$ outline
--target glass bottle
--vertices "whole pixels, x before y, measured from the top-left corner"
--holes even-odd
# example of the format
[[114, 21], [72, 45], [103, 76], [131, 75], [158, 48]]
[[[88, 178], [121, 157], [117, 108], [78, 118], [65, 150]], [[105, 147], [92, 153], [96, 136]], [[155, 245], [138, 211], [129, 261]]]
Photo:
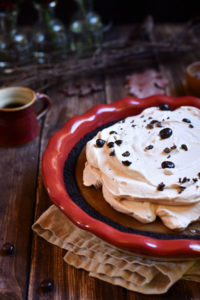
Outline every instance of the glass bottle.
[[75, 0], [78, 5], [79, 9], [74, 15], [71, 21], [69, 29], [70, 29], [70, 50], [82, 54], [87, 53], [92, 51], [101, 45], [103, 40], [103, 25], [100, 17], [97, 13], [93, 11], [93, 4], [92, 0]]
[[13, 9], [15, 10], [10, 10], [0, 11], [0, 70], [7, 68], [13, 68], [17, 64], [21, 63], [25, 63], [29, 55], [30, 51], [30, 44], [25, 33], [21, 31], [17, 28], [17, 17], [18, 13], [17, 9]]
[[60, 20], [55, 18], [55, 8], [57, 4], [57, 0], [34, 0], [35, 7], [38, 12], [38, 21], [34, 29], [33, 39], [32, 40], [34, 57], [38, 60], [39, 63], [44, 63], [53, 60], [53, 61], [58, 60], [66, 55], [67, 51], [67, 36], [65, 27]]

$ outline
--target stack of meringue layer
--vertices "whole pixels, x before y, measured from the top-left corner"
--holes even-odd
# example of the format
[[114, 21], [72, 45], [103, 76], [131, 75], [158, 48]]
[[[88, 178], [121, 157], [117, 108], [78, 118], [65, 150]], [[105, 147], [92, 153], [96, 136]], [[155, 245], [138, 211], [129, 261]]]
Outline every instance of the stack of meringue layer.
[[188, 106], [183, 106], [171, 112], [166, 104], [165, 106], [147, 108], [140, 114], [132, 117], [128, 117], [101, 131], [91, 140], [86, 144], [86, 156], [87, 160], [83, 174], [83, 181], [85, 186], [89, 186], [102, 187], [104, 199], [116, 210], [129, 215], [143, 223], [149, 223], [154, 221], [158, 215], [165, 226], [173, 230], [183, 230], [192, 222], [200, 220], [200, 110], [194, 107]]

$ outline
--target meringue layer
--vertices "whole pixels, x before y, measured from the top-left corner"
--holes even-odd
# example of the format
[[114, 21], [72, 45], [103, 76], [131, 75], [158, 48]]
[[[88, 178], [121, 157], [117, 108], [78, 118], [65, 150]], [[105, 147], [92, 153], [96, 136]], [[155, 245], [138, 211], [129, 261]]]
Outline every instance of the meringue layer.
[[115, 209], [123, 213], [130, 215], [142, 223], [149, 223], [154, 221], [158, 215], [164, 224], [170, 229], [179, 230], [184, 230], [190, 223], [200, 219], [200, 189], [199, 185], [200, 175], [200, 110], [194, 107], [184, 106], [173, 111], [167, 110], [162, 110], [158, 107], [153, 107], [145, 109], [141, 114], [124, 119], [101, 131], [91, 140], [86, 144], [86, 156], [87, 160], [83, 174], [83, 181], [86, 186], [94, 186], [98, 187], [102, 186], [103, 195], [106, 201]]

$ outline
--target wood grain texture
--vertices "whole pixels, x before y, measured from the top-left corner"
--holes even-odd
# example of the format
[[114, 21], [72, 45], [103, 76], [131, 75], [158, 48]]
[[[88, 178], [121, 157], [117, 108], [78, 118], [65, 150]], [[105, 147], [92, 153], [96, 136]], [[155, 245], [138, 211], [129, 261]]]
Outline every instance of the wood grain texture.
[[[97, 76], [89, 79], [102, 85], [102, 91], [89, 94], [85, 96], [76, 96], [67, 97], [65, 87], [67, 83], [62, 83], [46, 91], [52, 100], [52, 107], [41, 124], [42, 129], [40, 137], [27, 145], [15, 148], [0, 148], [0, 189], [1, 193], [0, 210], [0, 248], [6, 242], [12, 243], [15, 247], [15, 253], [11, 256], [0, 256], [0, 300], [98, 300], [108, 300], [112, 299], [119, 300], [178, 300], [196, 300], [200, 299], [200, 284], [188, 281], [179, 281], [165, 295], [144, 295], [132, 292], [90, 277], [87, 272], [73, 268], [63, 261], [64, 251], [33, 234], [31, 227], [33, 223], [51, 204], [42, 182], [40, 166], [41, 158], [51, 135], [62, 127], [67, 120], [77, 114], [83, 113], [98, 103], [111, 103], [129, 94], [125, 86], [127, 75], [140, 72], [150, 68], [159, 68], [169, 81], [167, 95], [181, 96], [187, 93], [187, 88], [185, 84], [185, 68], [187, 64], [200, 59], [200, 53], [195, 52], [179, 57], [168, 57], [158, 56], [155, 51], [151, 61], [131, 62], [129, 66], [116, 70], [111, 70], [103, 76]], [[181, 26], [164, 25], [156, 27], [155, 38], [160, 40], [181, 30]], [[49, 278], [54, 281], [54, 288], [52, 292], [42, 294], [39, 289], [41, 281]], [[129, 31], [128, 26], [117, 30], [117, 34], [124, 35]]]
[[[100, 299], [95, 297], [95, 279], [89, 278], [87, 272], [73, 268], [64, 263], [62, 258], [64, 254], [62, 250], [56, 247], [50, 245], [45, 241], [35, 235], [34, 236], [32, 250], [32, 255], [30, 275], [30, 282], [29, 286], [28, 299], [54, 299], [58, 300], [65, 299], [75, 300], [80, 299]], [[42, 133], [41, 154], [43, 153], [50, 137], [54, 132], [61, 128], [68, 119], [78, 114], [83, 113], [98, 103], [104, 103], [105, 99], [104, 90], [99, 92], [82, 97], [72, 96], [74, 97], [67, 98], [64, 93], [62, 87], [59, 87], [59, 92], [55, 90], [48, 91], [53, 103], [51, 110], [46, 117]], [[40, 171], [37, 193], [35, 216], [35, 220], [51, 205], [41, 180], [41, 173]], [[54, 282], [55, 287], [53, 292], [48, 294], [38, 294], [38, 288], [41, 281], [50, 277]], [[98, 78], [96, 80], [102, 80], [102, 78]]]
[[28, 279], [29, 259], [30, 255], [31, 237], [31, 226], [33, 219], [34, 212], [35, 192], [38, 163], [39, 141], [39, 136], [36, 140], [27, 145], [15, 148], [0, 148], [0, 164], [1, 168], [0, 177], [0, 189], [1, 193], [0, 208], [0, 230], [1, 234], [0, 241], [0, 249], [4, 243], [9, 242], [15, 246], [15, 253], [11, 256], [0, 256], [0, 299], [12, 299], [21, 300], [26, 291], [26, 287]]

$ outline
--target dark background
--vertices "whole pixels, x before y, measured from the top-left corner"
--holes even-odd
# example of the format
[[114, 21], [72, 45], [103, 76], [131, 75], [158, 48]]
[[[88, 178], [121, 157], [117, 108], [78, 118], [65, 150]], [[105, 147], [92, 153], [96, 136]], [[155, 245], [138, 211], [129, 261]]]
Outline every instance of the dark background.
[[[138, 23], [142, 21], [144, 17], [151, 14], [156, 22], [185, 22], [192, 18], [199, 16], [200, 10], [200, 5], [198, 0], [187, 0], [189, 1], [181, 0], [138, 0], [93, 0], [94, 6], [94, 10], [99, 13], [105, 23], [112, 21], [113, 24], [123, 24]], [[68, 25], [73, 14], [76, 10], [77, 6], [74, 0], [59, 0], [56, 9], [56, 16], [62, 20], [66, 25]], [[33, 1], [25, 0], [21, 8], [20, 13], [19, 23], [27, 25], [33, 24], [37, 17], [37, 13], [33, 6]]]

